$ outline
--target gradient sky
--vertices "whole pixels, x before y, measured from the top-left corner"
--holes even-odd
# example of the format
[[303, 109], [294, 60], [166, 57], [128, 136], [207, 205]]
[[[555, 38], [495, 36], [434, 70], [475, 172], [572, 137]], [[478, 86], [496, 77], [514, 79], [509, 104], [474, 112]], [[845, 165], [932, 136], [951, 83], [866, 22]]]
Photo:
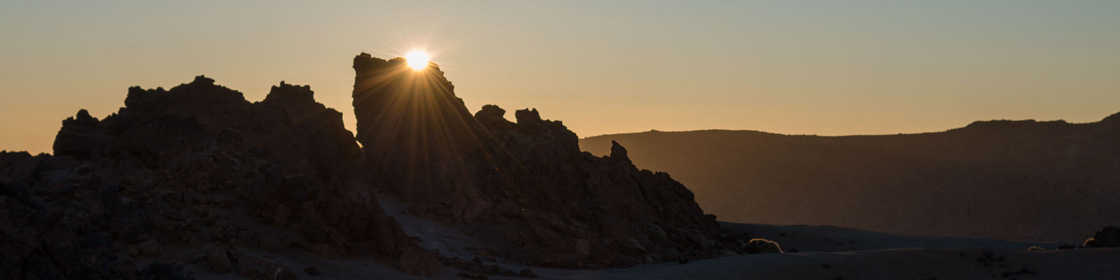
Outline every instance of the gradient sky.
[[258, 102], [279, 81], [311, 85], [319, 101], [345, 113], [348, 128], [354, 128], [350, 95], [353, 82], [352, 57], [363, 51], [384, 58], [399, 56], [413, 48], [428, 49], [472, 111], [490, 103], [510, 110], [535, 106], [545, 118], [561, 120], [581, 136], [650, 130], [747, 129], [793, 134], [837, 135], [940, 131], [983, 119], [1027, 119], [1093, 122], [1120, 111], [1120, 1], [719, 1], [556, 1], [470, 1], [385, 3], [369, 1], [4, 1], [0, 6], [0, 149], [48, 152], [63, 119], [86, 107], [98, 119], [118, 110], [129, 86], [170, 88], [204, 74]]

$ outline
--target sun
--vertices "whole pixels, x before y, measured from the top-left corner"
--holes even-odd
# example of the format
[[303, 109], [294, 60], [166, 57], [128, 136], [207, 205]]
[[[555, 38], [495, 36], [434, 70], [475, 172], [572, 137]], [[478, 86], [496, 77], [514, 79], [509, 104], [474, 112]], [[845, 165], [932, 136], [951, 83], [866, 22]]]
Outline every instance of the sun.
[[419, 50], [413, 50], [408, 53], [404, 56], [408, 65], [415, 70], [421, 70], [427, 67], [430, 57], [431, 56], [423, 51]]

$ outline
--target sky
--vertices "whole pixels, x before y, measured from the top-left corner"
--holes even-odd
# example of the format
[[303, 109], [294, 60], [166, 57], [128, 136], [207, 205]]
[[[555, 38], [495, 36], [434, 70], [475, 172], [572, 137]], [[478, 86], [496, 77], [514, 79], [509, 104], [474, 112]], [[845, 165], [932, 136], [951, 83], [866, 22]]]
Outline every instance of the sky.
[[257, 102], [279, 81], [312, 86], [317, 100], [344, 113], [348, 129], [355, 129], [350, 96], [353, 84], [352, 58], [363, 51], [384, 58], [398, 57], [416, 48], [428, 51], [472, 111], [492, 103], [508, 110], [537, 107], [544, 118], [559, 120], [582, 137], [606, 134], [655, 130], [745, 129], [790, 134], [841, 135], [931, 132], [964, 126], [975, 120], [1026, 119], [1093, 122], [1120, 111], [1120, 1], [986, 1], [964, 0], [920, 1], [326, 1], [40, 1], [1, 0], [0, 15], [0, 150], [48, 152], [62, 121], [83, 108], [99, 119], [118, 110], [130, 86], [171, 88], [203, 74]]

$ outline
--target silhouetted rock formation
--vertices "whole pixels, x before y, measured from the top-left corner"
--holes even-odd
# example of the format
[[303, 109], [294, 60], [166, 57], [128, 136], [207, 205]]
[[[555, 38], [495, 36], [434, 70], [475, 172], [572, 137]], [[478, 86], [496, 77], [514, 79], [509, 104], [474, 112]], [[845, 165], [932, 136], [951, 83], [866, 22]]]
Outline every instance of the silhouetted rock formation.
[[379, 180], [407, 201], [430, 203], [428, 210], [451, 212], [447, 215], [458, 217], [477, 216], [484, 206], [482, 194], [469, 181], [475, 159], [486, 156], [480, 138], [484, 132], [465, 107], [462, 100], [454, 96], [452, 84], [444, 78], [437, 66], [417, 71], [407, 66], [403, 58], [383, 60], [363, 54], [354, 59], [354, 68], [357, 72], [353, 96], [354, 111], [358, 122], [357, 139], [362, 143], [366, 159], [377, 169], [375, 173], [390, 176]]
[[1085, 233], [1120, 220], [1120, 196], [1115, 190], [1120, 178], [1120, 113], [1096, 123], [1073, 124], [1062, 121], [979, 121], [962, 128], [936, 133], [900, 135], [830, 137], [782, 135], [750, 131], [651, 132], [591, 137], [581, 141], [581, 147], [598, 156], [615, 153], [607, 148], [613, 140], [626, 146], [636, 166], [668, 172], [692, 189], [704, 210], [725, 220], [751, 223], [832, 225], [906, 234], [983, 237], [1015, 240], [1076, 242], [1083, 239]]
[[773, 253], [783, 253], [783, 252], [778, 243], [770, 240], [760, 238], [756, 238], [750, 240], [745, 246], [745, 251], [750, 254]]
[[1107, 226], [1096, 233], [1093, 237], [1088, 239], [1083, 243], [1083, 247], [1093, 247], [1097, 248], [1112, 247], [1120, 247], [1120, 227], [1112, 226]]
[[80, 159], [87, 159], [91, 156], [91, 152], [110, 143], [113, 140], [101, 130], [99, 120], [91, 116], [85, 109], [80, 109], [76, 116], [67, 119], [63, 121], [63, 128], [56, 137], [53, 147], [55, 155], [62, 156], [71, 156]]
[[[359, 147], [343, 126], [340, 113], [315, 102], [310, 88], [280, 83], [263, 102], [250, 103], [238, 92], [214, 84], [214, 80], [200, 76], [192, 82], [167, 90], [130, 88], [123, 109], [99, 121], [82, 109], [76, 117], [65, 120], [54, 145], [56, 156], [0, 152], [0, 243], [0, 278], [25, 279], [43, 278], [100, 279], [135, 278], [138, 272], [174, 275], [179, 271], [151, 265], [141, 270], [131, 258], [177, 258], [181, 248], [210, 258], [215, 270], [233, 270], [246, 277], [286, 277], [290, 269], [225, 248], [234, 244], [276, 251], [295, 246], [325, 256], [373, 253], [390, 260], [419, 250], [393, 219], [385, 216], [369, 186], [371, 182], [360, 163]], [[230, 265], [229, 255], [237, 267], [223, 267]]]
[[[423, 276], [436, 274], [444, 264], [465, 265], [419, 247], [415, 239], [407, 236], [395, 219], [386, 216], [375, 193], [383, 188], [401, 196], [412, 214], [443, 220], [495, 247], [482, 249], [518, 263], [589, 268], [626, 265], [657, 260], [685, 260], [738, 251], [744, 234], [725, 234], [712, 216], [703, 214], [689, 190], [665, 174], [636, 169], [623, 147], [615, 143], [610, 157], [599, 158], [579, 151], [578, 138], [559, 121], [543, 120], [535, 109], [515, 111], [516, 124], [506, 120], [502, 109], [489, 104], [472, 117], [436, 64], [418, 72], [405, 67], [403, 59], [381, 60], [363, 54], [355, 58], [355, 110], [362, 149], [342, 124], [341, 113], [316, 102], [309, 87], [279, 83], [262, 102], [251, 103], [239, 92], [220, 86], [205, 76], [167, 90], [131, 87], [120, 111], [99, 121], [84, 110], [64, 121], [53, 145], [55, 156], [0, 151], [0, 279], [179, 279], [187, 277], [179, 263], [204, 263], [215, 273], [233, 273], [248, 278], [293, 279], [293, 269], [250, 252], [249, 247], [275, 252], [297, 247], [320, 256], [375, 255], [410, 273]], [[499, 270], [499, 275], [535, 277], [531, 270]]]
[[431, 63], [427, 69], [415, 71], [405, 66], [403, 59], [383, 60], [362, 54], [355, 58], [354, 106], [358, 122], [358, 136], [368, 161], [382, 179], [411, 206], [410, 213], [445, 219], [464, 228], [472, 228], [479, 237], [492, 237], [518, 245], [522, 250], [502, 253], [527, 257], [541, 265], [596, 267], [637, 263], [647, 253], [662, 259], [681, 259], [713, 255], [721, 248], [735, 248], [719, 236], [719, 227], [713, 216], [705, 216], [694, 201], [691, 192], [666, 174], [637, 169], [625, 155], [625, 148], [615, 145], [616, 154], [604, 159], [580, 152], [577, 136], [558, 121], [543, 120], [537, 110], [517, 110], [515, 124], [506, 120], [504, 109], [488, 104], [472, 117], [437, 66]]

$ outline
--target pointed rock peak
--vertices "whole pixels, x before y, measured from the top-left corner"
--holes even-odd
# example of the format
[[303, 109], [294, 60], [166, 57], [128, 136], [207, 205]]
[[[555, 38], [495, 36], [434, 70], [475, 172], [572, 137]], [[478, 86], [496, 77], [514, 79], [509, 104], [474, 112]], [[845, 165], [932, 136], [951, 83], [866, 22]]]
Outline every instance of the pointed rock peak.
[[628, 156], [626, 148], [625, 148], [616, 141], [612, 140], [611, 142], [612, 144], [610, 158], [611, 160], [628, 163], [632, 163]]
[[74, 117], [70, 117], [63, 121], [63, 126], [72, 125], [87, 127], [92, 127], [96, 126], [101, 122], [96, 118], [92, 117], [86, 109], [80, 109]]
[[92, 120], [96, 121], [96, 119], [91, 116], [86, 109], [80, 109], [76, 116], [78, 120]]

